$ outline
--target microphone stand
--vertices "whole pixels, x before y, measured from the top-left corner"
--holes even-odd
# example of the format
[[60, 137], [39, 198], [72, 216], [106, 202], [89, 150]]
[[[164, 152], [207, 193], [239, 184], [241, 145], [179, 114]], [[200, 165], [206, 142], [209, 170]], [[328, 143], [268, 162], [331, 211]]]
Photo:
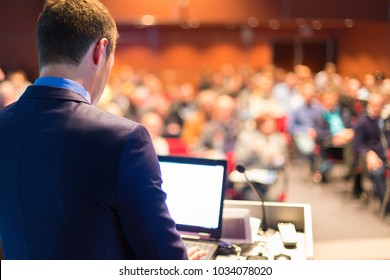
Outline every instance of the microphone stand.
[[236, 170], [244, 175], [244, 177], [246, 181], [254, 193], [256, 193], [259, 197], [262, 204], [262, 217], [261, 226], [259, 229], [258, 234], [264, 236], [269, 236], [275, 233], [275, 231], [271, 229], [268, 228], [268, 225], [266, 219], [266, 212], [264, 202], [264, 198], [262, 194], [260, 192], [252, 183], [247, 176], [245, 168], [243, 165], [237, 165]]

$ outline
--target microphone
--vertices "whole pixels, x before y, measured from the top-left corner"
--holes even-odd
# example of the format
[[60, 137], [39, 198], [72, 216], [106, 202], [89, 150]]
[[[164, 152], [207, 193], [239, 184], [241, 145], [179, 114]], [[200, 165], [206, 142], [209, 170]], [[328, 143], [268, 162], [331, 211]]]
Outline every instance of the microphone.
[[266, 220], [266, 215], [264, 202], [264, 198], [260, 191], [252, 184], [248, 178], [246, 173], [246, 169], [242, 164], [238, 164], [236, 167], [236, 170], [244, 175], [246, 181], [249, 185], [253, 191], [255, 193], [258, 195], [262, 204], [262, 221], [261, 228], [264, 234], [268, 229], [268, 226]]

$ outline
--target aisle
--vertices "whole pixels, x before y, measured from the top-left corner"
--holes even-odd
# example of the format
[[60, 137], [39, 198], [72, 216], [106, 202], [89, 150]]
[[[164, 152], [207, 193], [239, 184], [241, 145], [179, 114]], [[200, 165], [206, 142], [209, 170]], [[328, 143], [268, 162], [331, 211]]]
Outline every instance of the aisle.
[[304, 203], [310, 203], [312, 208], [313, 232], [315, 259], [348, 259], [385, 258], [390, 259], [390, 216], [383, 220], [379, 218], [378, 209], [378, 204], [374, 202], [369, 203], [353, 198], [347, 191], [349, 187], [346, 182], [342, 180], [342, 166], [336, 166], [332, 174], [332, 180], [326, 184], [315, 184], [307, 176], [307, 167], [298, 160], [287, 169], [289, 180], [289, 188], [287, 196], [287, 202]]

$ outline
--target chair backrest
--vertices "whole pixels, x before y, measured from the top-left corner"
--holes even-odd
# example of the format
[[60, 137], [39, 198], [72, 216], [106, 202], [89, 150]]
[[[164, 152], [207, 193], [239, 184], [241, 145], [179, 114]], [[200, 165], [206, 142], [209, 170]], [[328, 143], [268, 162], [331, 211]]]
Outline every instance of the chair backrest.
[[187, 146], [183, 141], [183, 140], [179, 138], [170, 137], [166, 138], [169, 148], [169, 154], [172, 155], [189, 155]]

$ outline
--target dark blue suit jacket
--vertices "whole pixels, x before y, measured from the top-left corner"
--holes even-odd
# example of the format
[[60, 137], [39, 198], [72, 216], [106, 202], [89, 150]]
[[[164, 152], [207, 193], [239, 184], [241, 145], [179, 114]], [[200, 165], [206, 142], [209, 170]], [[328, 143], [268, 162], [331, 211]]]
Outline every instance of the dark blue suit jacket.
[[161, 189], [161, 174], [157, 158], [149, 135], [144, 127], [134, 122], [108, 114], [90, 105], [79, 95], [70, 91], [42, 86], [30, 86], [18, 101], [0, 111], [0, 230], [6, 259], [186, 259], [187, 254], [165, 204], [166, 195]]

